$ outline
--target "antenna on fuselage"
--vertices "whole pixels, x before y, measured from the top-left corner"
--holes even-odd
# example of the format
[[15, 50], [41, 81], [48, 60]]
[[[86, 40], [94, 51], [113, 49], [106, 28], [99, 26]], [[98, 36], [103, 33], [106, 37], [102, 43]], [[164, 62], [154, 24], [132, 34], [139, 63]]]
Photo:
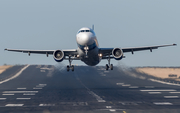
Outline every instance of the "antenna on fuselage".
[[94, 25], [93, 23], [92, 28], [94, 31]]

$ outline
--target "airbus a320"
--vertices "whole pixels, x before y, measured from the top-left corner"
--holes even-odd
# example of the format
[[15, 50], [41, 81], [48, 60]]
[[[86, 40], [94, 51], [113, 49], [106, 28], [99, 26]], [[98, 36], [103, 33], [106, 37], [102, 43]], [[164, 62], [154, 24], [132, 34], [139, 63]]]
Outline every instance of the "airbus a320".
[[67, 60], [69, 61], [69, 65], [67, 65], [67, 71], [71, 70], [74, 71], [74, 65], [73, 65], [70, 63], [74, 60], [80, 60], [86, 64], [90, 66], [94, 66], [98, 64], [103, 59], [107, 59], [108, 61], [108, 62], [105, 67], [107, 71], [108, 69], [113, 70], [113, 64], [110, 63], [110, 59], [120, 60], [124, 58], [124, 53], [129, 52], [131, 52], [133, 55], [135, 51], [149, 50], [152, 52], [153, 49], [156, 49], [160, 47], [173, 46], [177, 45], [175, 44], [163, 45], [155, 46], [139, 47], [121, 48], [117, 47], [113, 48], [100, 48], [97, 40], [96, 35], [93, 28], [92, 29], [88, 27], [83, 27], [77, 32], [76, 36], [76, 40], [78, 47], [77, 49], [73, 49], [63, 50], [60, 49], [56, 50], [34, 50], [16, 49], [6, 49], [4, 50], [10, 51], [28, 53], [29, 56], [31, 53], [40, 54], [44, 54], [48, 57], [49, 55], [53, 55], [54, 60], [58, 62], [62, 62], [63, 60]]

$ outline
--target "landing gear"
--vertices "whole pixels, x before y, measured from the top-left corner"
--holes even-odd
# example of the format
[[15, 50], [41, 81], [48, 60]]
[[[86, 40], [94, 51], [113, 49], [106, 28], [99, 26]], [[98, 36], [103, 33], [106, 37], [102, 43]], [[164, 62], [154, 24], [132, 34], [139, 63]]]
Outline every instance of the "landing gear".
[[69, 66], [68, 64], [67, 66], [67, 70], [68, 72], [71, 68], [72, 71], [74, 71], [74, 65]]
[[71, 68], [72, 71], [74, 71], [74, 65], [71, 65], [72, 60], [70, 56], [69, 57], [69, 65], [67, 65], [67, 70], [68, 72]]
[[106, 65], [106, 69], [107, 71], [109, 67], [107, 63]]
[[107, 71], [110, 67], [111, 70], [113, 70], [113, 64], [110, 64], [110, 54], [108, 58], [107, 61], [108, 59], [108, 64], [106, 64], [106, 69]]
[[110, 67], [110, 70], [113, 70], [113, 64], [110, 65], [106, 64], [106, 69], [107, 71]]
[[87, 56], [89, 48], [90, 47], [86, 46], [84, 48], [86, 55], [85, 57], [88, 58], [88, 54]]

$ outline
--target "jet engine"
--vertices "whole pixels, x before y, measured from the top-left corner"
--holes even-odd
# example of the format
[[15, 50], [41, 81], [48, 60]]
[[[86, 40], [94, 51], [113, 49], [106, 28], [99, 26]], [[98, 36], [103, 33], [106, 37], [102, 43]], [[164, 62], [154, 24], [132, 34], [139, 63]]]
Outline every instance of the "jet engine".
[[123, 51], [119, 48], [115, 48], [112, 50], [112, 54], [114, 58], [114, 59], [119, 60], [121, 60], [123, 57]]
[[55, 61], [59, 62], [63, 61], [64, 57], [64, 52], [60, 50], [56, 50], [55, 52], [54, 50], [53, 56]]

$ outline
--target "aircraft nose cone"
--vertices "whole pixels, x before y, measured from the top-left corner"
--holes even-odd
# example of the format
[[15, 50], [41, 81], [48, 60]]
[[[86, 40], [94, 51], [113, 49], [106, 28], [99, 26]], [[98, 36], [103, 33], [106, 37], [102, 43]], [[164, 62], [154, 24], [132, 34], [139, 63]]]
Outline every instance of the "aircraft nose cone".
[[91, 37], [86, 34], [84, 34], [81, 36], [81, 40], [85, 43], [89, 43], [89, 42], [91, 39]]
[[77, 41], [80, 45], [84, 45], [83, 46], [92, 44], [93, 42], [92, 36], [87, 34], [83, 34], [77, 37]]

